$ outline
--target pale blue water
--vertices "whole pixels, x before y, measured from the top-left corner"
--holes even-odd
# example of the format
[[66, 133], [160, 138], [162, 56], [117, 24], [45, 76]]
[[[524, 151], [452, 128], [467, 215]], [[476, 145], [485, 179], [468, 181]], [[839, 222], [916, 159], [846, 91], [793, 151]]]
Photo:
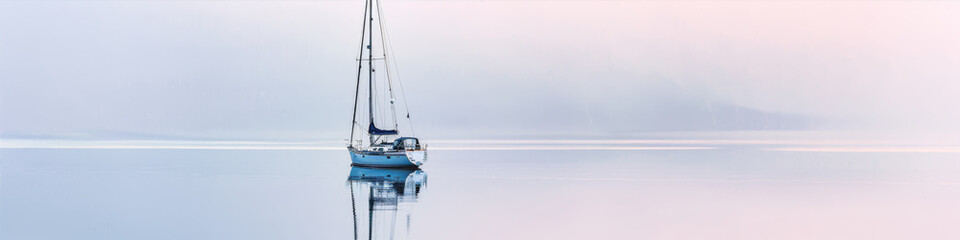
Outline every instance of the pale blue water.
[[[429, 179], [408, 208], [410, 215], [395, 227], [398, 239], [883, 239], [955, 239], [960, 233], [954, 224], [960, 221], [960, 153], [820, 152], [776, 151], [750, 145], [732, 145], [714, 149], [684, 150], [434, 150], [422, 171]], [[354, 239], [354, 218], [348, 177], [351, 171], [347, 150], [299, 150], [55, 149], [0, 149], [0, 239]], [[390, 239], [382, 233], [373, 239]]]

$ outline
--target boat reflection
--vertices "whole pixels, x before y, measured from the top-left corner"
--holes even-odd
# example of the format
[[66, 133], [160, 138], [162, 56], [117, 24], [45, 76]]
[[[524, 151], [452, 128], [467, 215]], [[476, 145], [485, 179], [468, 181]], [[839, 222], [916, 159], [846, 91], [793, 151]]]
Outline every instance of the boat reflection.
[[411, 223], [411, 210], [416, 203], [421, 192], [425, 188], [427, 176], [425, 172], [419, 169], [388, 169], [360, 167], [354, 166], [351, 170], [348, 179], [353, 210], [354, 232], [354, 239], [409, 239]]

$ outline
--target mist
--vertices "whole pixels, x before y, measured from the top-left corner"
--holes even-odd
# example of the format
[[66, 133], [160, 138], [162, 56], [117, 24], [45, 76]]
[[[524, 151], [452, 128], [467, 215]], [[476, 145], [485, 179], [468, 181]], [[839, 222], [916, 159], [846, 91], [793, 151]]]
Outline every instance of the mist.
[[[417, 133], [428, 137], [453, 139], [495, 137], [557, 137], [568, 136], [625, 137], [648, 133], [764, 131], [850, 131], [953, 135], [959, 130], [960, 110], [956, 106], [960, 60], [960, 27], [960, 2], [889, 2], [589, 1], [385, 1], [383, 6], [401, 78]], [[139, 2], [1, 1], [0, 6], [0, 138], [313, 140], [343, 139], [348, 135], [363, 10], [363, 1], [267, 1]]]

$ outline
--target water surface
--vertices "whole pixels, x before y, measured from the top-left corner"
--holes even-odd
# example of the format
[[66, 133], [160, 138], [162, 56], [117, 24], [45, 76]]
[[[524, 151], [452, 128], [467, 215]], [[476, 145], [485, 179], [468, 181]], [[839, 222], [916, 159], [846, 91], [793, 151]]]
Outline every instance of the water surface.
[[[928, 148], [900, 147], [916, 151], [875, 151], [862, 147], [857, 151], [837, 151], [804, 145], [724, 144], [663, 144], [643, 147], [593, 142], [592, 147], [564, 148], [552, 143], [535, 143], [554, 148], [531, 147], [441, 148], [431, 152], [430, 161], [419, 172], [423, 182], [413, 194], [389, 195], [404, 187], [406, 176], [391, 175], [396, 181], [358, 182], [366, 185], [351, 185], [357, 170], [351, 168], [346, 150], [321, 148], [313, 149], [205, 149], [120, 149], [0, 148], [0, 239], [343, 239], [366, 238], [371, 232], [375, 239], [885, 239], [952, 239], [960, 236], [953, 223], [960, 222], [960, 162], [957, 153]], [[370, 196], [358, 192], [387, 184], [378, 199], [396, 200], [370, 215]]]

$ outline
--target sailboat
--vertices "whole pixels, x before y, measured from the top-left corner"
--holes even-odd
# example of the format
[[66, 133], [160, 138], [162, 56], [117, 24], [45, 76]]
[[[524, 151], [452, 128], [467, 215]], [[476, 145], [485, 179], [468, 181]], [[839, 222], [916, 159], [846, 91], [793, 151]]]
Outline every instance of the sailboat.
[[[396, 167], [417, 168], [425, 162], [427, 158], [426, 144], [421, 144], [420, 140], [414, 136], [410, 114], [404, 97], [402, 106], [410, 131], [409, 135], [401, 134], [399, 127], [397, 114], [398, 100], [395, 95], [394, 80], [398, 83], [399, 96], [403, 97], [403, 88], [396, 70], [391, 71], [391, 65], [397, 65], [393, 61], [388, 41], [388, 34], [384, 27], [383, 15], [380, 6], [380, 0], [367, 0], [365, 5], [363, 33], [361, 37], [361, 46], [357, 57], [358, 65], [354, 106], [349, 143], [347, 147], [351, 155], [352, 164], [356, 166], [381, 167]], [[381, 50], [375, 54], [374, 42], [377, 37], [380, 41], [379, 46]], [[361, 92], [362, 80], [366, 80], [366, 93]], [[361, 94], [365, 94], [366, 102], [361, 102]], [[384, 74], [379, 74], [376, 69], [385, 69]], [[366, 115], [358, 114], [365, 107]]]

